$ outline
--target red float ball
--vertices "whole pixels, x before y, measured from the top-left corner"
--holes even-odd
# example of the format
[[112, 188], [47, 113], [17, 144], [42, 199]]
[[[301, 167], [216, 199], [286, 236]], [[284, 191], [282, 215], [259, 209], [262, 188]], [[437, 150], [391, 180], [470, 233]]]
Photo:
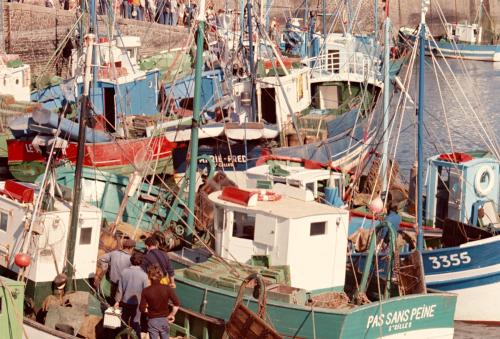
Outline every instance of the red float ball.
[[23, 253], [19, 253], [15, 255], [15, 263], [18, 267], [22, 268], [26, 267], [30, 265], [30, 256], [27, 254]]

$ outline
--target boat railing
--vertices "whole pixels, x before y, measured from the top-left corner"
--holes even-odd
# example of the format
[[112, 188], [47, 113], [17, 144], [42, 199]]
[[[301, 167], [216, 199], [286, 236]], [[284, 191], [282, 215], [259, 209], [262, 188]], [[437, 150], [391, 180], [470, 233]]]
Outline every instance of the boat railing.
[[318, 73], [317, 77], [332, 76], [339, 76], [347, 74], [355, 74], [360, 76], [364, 79], [369, 78], [380, 79], [381, 75], [378, 63], [374, 62], [374, 57], [363, 53], [355, 52], [347, 54], [345, 59], [342, 59], [340, 51], [333, 51], [333, 52], [321, 54], [317, 56], [305, 59], [304, 62], [311, 67], [313, 78]]

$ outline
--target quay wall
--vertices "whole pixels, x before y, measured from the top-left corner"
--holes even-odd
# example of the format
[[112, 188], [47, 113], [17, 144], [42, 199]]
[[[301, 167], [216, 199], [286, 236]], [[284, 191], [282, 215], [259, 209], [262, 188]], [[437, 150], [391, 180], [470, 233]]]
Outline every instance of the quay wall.
[[[47, 70], [49, 74], [57, 74], [64, 75], [68, 70], [68, 60], [72, 49], [78, 42], [77, 36], [73, 33], [69, 42], [62, 46], [61, 45], [77, 20], [77, 11], [48, 8], [41, 6], [17, 3], [4, 3], [3, 29], [5, 53], [19, 54], [24, 63], [31, 64], [32, 74], [36, 76]], [[160, 51], [183, 46], [189, 33], [187, 28], [161, 25], [154, 23], [118, 18], [116, 20], [120, 32], [124, 35], [133, 35], [140, 36], [142, 41], [141, 55], [148, 55]], [[99, 16], [98, 21], [99, 33], [105, 33], [108, 27], [104, 17]], [[56, 54], [59, 46], [60, 57], [56, 58], [55, 62], [49, 62]]]
[[[25, 0], [25, 3], [3, 3], [3, 29], [1, 39], [4, 43], [5, 52], [19, 54], [23, 61], [31, 65], [33, 75], [37, 76], [46, 70], [51, 74], [66, 75], [70, 50], [77, 42], [76, 36], [72, 36], [71, 42], [61, 47], [60, 56], [54, 62], [48, 63], [77, 19], [77, 11], [43, 7], [43, 0]], [[139, 35], [142, 42], [141, 55], [148, 55], [163, 50], [183, 46], [187, 40], [189, 32], [186, 28], [178, 26], [174, 27], [139, 21], [116, 18], [117, 25], [123, 35]], [[395, 28], [402, 26], [416, 26], [420, 19], [420, 0], [392, 0], [390, 4], [390, 16]], [[440, 0], [439, 4], [448, 22], [454, 22], [464, 20], [473, 21], [477, 14], [479, 0]], [[270, 17], [275, 17], [282, 22], [291, 15], [303, 17], [305, 0], [273, 0]], [[373, 32], [374, 22], [373, 16], [374, 0], [364, 0], [361, 5], [354, 29], [355, 32]], [[484, 15], [483, 23], [487, 30], [495, 30], [500, 34], [500, 0], [483, 0], [489, 15]], [[443, 30], [438, 14], [437, 0], [432, 0], [427, 20], [433, 34], [441, 34]], [[216, 10], [220, 8], [239, 9], [240, 0], [214, 0]], [[107, 28], [104, 17], [98, 17], [99, 33], [105, 33]], [[309, 9], [321, 11], [321, 2], [309, 0]], [[379, 21], [381, 25], [384, 16], [383, 11], [385, 1], [379, 0]], [[340, 1], [327, 1], [327, 13], [334, 13], [335, 9], [333, 4]], [[321, 17], [317, 18], [318, 29], [321, 29]], [[60, 2], [55, 1], [57, 8]], [[355, 6], [357, 1], [351, 1]]]

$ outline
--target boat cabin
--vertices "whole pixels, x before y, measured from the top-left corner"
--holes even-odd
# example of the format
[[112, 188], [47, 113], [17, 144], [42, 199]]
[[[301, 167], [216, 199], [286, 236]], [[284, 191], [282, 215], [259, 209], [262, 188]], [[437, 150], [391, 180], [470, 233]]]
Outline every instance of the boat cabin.
[[256, 188], [269, 188], [278, 183], [287, 185], [310, 191], [313, 195], [315, 199], [329, 203], [339, 207], [343, 204], [341, 198], [343, 195], [343, 174], [338, 172], [334, 172], [324, 168], [309, 168], [298, 166], [270, 163], [251, 168], [246, 171], [246, 181], [247, 187]]
[[305, 61], [311, 66], [311, 79], [312, 89], [311, 94], [314, 99], [314, 107], [320, 109], [338, 109], [344, 102], [348, 100], [348, 94], [351, 90], [349, 86], [348, 92], [341, 84], [345, 81], [362, 84], [366, 82], [371, 86], [382, 87], [382, 62], [380, 58], [381, 50], [372, 38], [366, 37], [356, 37], [348, 34], [346, 35], [335, 33], [327, 35], [326, 39], [321, 38], [320, 41], [321, 50], [313, 50], [312, 57]]
[[427, 175], [427, 183], [426, 218], [433, 226], [442, 227], [446, 218], [480, 227], [500, 228], [500, 224], [498, 218], [499, 178], [500, 162], [496, 159], [465, 153], [450, 153], [437, 155], [429, 159], [429, 163]]
[[270, 265], [277, 266], [284, 265], [290, 268], [291, 286], [311, 291], [328, 290], [343, 290], [345, 279], [345, 268], [347, 245], [348, 212], [335, 207], [315, 202], [311, 194], [306, 194], [302, 189], [277, 184], [272, 191], [247, 191], [232, 187], [210, 194], [209, 198], [215, 205], [215, 233], [217, 254], [227, 259], [249, 264], [255, 256], [267, 256]]
[[471, 44], [481, 44], [482, 33], [482, 29], [479, 25], [475, 24], [469, 24], [466, 22], [464, 23], [456, 23], [458, 24], [446, 23], [445, 26], [447, 39], [450, 41], [470, 43]]
[[[27, 248], [23, 245], [25, 228], [32, 222], [33, 209], [38, 193], [37, 185], [20, 183], [10, 180], [0, 183], [0, 266], [14, 273], [19, 272], [19, 267], [15, 265], [14, 260], [17, 253], [30, 253], [31, 261], [25, 272], [25, 277], [30, 281], [35, 283], [52, 282], [56, 276], [65, 266], [71, 207], [70, 202], [55, 198], [51, 199], [44, 198], [40, 214], [32, 225], [32, 231], [38, 240], [31, 244], [37, 243], [35, 248]], [[76, 267], [75, 274], [75, 279], [87, 279], [95, 273], [96, 262], [98, 250], [102, 211], [97, 208], [83, 202], [80, 207], [80, 215], [76, 238], [75, 259], [74, 266]]]
[[0, 57], [0, 94], [4, 94], [12, 95], [16, 101], [30, 101], [31, 79], [30, 66], [22, 63], [18, 55], [12, 54], [7, 54]]

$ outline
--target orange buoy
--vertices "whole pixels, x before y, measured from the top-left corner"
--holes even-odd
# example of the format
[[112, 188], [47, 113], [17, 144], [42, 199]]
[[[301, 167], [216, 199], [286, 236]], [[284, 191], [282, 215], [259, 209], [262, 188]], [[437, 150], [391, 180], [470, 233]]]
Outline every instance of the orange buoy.
[[22, 268], [26, 267], [30, 265], [30, 256], [27, 254], [23, 253], [19, 253], [15, 255], [15, 259], [14, 261], [17, 266], [21, 268]]

